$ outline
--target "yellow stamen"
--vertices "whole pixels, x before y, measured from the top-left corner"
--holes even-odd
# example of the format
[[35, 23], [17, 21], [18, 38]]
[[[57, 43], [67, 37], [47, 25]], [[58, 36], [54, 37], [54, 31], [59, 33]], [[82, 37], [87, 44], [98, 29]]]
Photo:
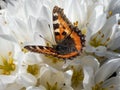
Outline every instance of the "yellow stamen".
[[103, 82], [101, 82], [92, 87], [92, 90], [109, 90], [107, 88], [103, 88], [102, 86]]
[[59, 90], [58, 87], [57, 81], [54, 85], [50, 85], [47, 81], [47, 90]]
[[96, 34], [91, 37], [90, 44], [95, 47], [102, 46], [107, 46], [108, 43], [110, 39], [111, 38], [107, 38], [105, 42], [102, 42], [105, 36], [104, 34], [99, 31], [99, 32], [96, 33]]
[[46, 57], [48, 57], [51, 61], [52, 59], [52, 63], [57, 64], [55, 63], [63, 62], [63, 60], [56, 57], [50, 56], [51, 55], [46, 55]]
[[32, 74], [33, 75], [37, 75], [39, 72], [39, 65], [35, 64], [33, 65], [28, 65], [27, 72]]
[[12, 71], [13, 71], [17, 68], [16, 67], [13, 61], [15, 60], [12, 58], [12, 53], [10, 52], [8, 53], [9, 57], [8, 59], [2, 56], [1, 57], [3, 63], [2, 64], [1, 66], [0, 64], [0, 69], [2, 72], [2, 74], [6, 75], [10, 75]]
[[110, 10], [108, 13], [107, 19], [111, 17], [113, 14], [112, 10], [111, 12]]
[[77, 70], [72, 66], [73, 73], [72, 80], [72, 85], [73, 87], [77, 87], [78, 85], [82, 85], [82, 84], [84, 77], [83, 69], [81, 68], [78, 70]]

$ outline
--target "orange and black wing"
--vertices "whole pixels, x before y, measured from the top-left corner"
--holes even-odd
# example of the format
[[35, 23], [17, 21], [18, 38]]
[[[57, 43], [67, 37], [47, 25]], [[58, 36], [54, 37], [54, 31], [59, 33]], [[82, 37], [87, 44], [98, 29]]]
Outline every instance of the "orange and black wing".
[[53, 49], [55, 48], [44, 46], [40, 46], [28, 45], [29, 46], [25, 46], [24, 48], [32, 52], [39, 53], [41, 53], [45, 55], [51, 55], [59, 58], [66, 59], [70, 58], [77, 55], [79, 53], [77, 52], [73, 52], [66, 54], [59, 54], [56, 52], [57, 51]]
[[[63, 11], [63, 9], [62, 9], [57, 6], [55, 6], [53, 10], [53, 25], [55, 37], [55, 39], [58, 44], [63, 43], [65, 42], [65, 38], [66, 40], [69, 36], [71, 38], [71, 42], [73, 39], [74, 43], [73, 41], [74, 44], [75, 49], [76, 47], [77, 52], [80, 52], [82, 51], [82, 49], [85, 45], [85, 35], [82, 34], [78, 27], [74, 26], [65, 15]], [[70, 54], [74, 53], [72, 52], [70, 53], [68, 54]], [[71, 46], [70, 48], [72, 48]], [[79, 53], [75, 53], [77, 54]]]
[[37, 46], [33, 45], [27, 45], [29, 46], [25, 46], [24, 48], [32, 52], [40, 53], [48, 55], [53, 55], [54, 56], [55, 55], [56, 57], [57, 54], [53, 48], [45, 46], [39, 46], [35, 45]]
[[69, 35], [70, 35], [71, 31], [72, 32], [69, 26], [71, 25], [71, 22], [68, 20], [63, 11], [63, 9], [62, 9], [57, 6], [56, 5], [53, 9], [53, 26], [55, 37], [56, 42], [58, 43], [62, 41]]

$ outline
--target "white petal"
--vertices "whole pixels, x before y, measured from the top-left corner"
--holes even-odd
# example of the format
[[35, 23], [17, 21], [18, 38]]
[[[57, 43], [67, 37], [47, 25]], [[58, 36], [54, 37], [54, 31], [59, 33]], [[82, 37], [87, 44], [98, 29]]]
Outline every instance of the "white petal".
[[71, 87], [69, 86], [65, 86], [61, 89], [64, 90], [75, 90]]
[[90, 44], [89, 46], [89, 42], [87, 46], [86, 44], [86, 48], [85, 51], [91, 53], [95, 52], [96, 48], [91, 46]]
[[71, 76], [67, 75], [60, 71], [57, 71], [56, 69], [49, 67], [42, 67], [40, 72], [41, 74], [40, 79], [41, 77], [40, 81], [41, 85], [42, 85], [46, 86], [47, 82], [51, 85], [54, 85], [57, 81], [57, 85], [59, 89], [60, 88], [64, 86], [64, 83], [66, 85], [70, 85], [71, 83]]
[[106, 51], [105, 56], [110, 59], [111, 58], [120, 58], [120, 54], [115, 52], [110, 51]]
[[113, 1], [111, 0], [111, 2], [109, 6], [109, 11], [112, 11], [112, 15], [114, 15], [118, 13], [120, 13], [120, 1], [118, 0]]
[[[69, 18], [72, 23], [76, 21], [80, 22], [79, 23], [79, 25], [82, 25], [86, 20], [87, 15], [86, 17], [87, 13], [86, 15], [87, 11], [87, 9], [85, 8], [87, 8], [85, 3], [81, 3], [81, 5], [78, 0], [71, 0], [71, 2], [70, 0], [68, 4], [67, 2], [67, 7], [65, 7], [69, 10], [66, 12], [68, 18]], [[69, 4], [69, 8], [68, 6]], [[66, 10], [65, 9], [65, 11], [66, 11]], [[78, 13], [78, 11], [79, 11], [79, 12]]]
[[[26, 16], [32, 16], [39, 17], [40, 15], [40, 10], [42, 6], [41, 1], [39, 0], [33, 0], [35, 1], [31, 0], [25, 0], [25, 8]], [[39, 8], [39, 9], [38, 10], [38, 8]]]
[[42, 36], [40, 32], [35, 32], [34, 35], [34, 41], [35, 39], [34, 43], [36, 43], [33, 45], [39, 45], [46, 46], [46, 42], [49, 42], [44, 38], [46, 37]]
[[34, 86], [35, 85], [37, 81], [35, 77], [32, 75], [28, 73], [19, 73], [17, 77], [17, 83], [18, 83], [26, 87], [30, 86]]
[[[118, 21], [119, 15], [117, 15], [119, 14], [115, 15], [108, 19], [101, 31], [102, 31], [102, 34], [103, 32], [105, 36], [103, 37], [107, 39], [108, 38], [112, 38], [112, 36], [113, 36], [115, 32], [114, 27], [117, 23], [118, 25]], [[105, 41], [104, 39], [103, 42]]]
[[7, 3], [7, 10], [8, 14], [12, 16], [13, 17], [17, 16], [20, 17], [25, 18], [23, 19], [27, 18], [25, 16], [24, 8], [23, 10], [24, 4], [23, 5], [24, 1], [25, 0], [19, 0], [17, 1], [13, 0], [11, 1], [9, 0], [9, 3]]
[[[108, 87], [113, 86], [113, 87], [118, 86], [120, 85], [120, 76], [116, 76], [118, 77], [114, 77], [109, 79], [104, 82], [102, 86], [104, 87]], [[116, 89], [115, 88], [115, 90], [116, 90]]]
[[50, 42], [53, 43], [55, 42], [53, 38], [54, 38], [54, 36], [53, 32], [49, 26], [49, 24], [45, 21], [47, 20], [42, 19], [44, 20], [41, 20], [37, 21], [36, 30], [41, 34], [39, 35], [44, 36], [42, 37], [49, 41], [50, 44]]
[[[61, 70], [63, 66], [65, 63], [65, 61], [54, 58], [51, 58], [44, 56], [41, 55], [42, 58], [44, 63], [45, 63], [53, 67], [54, 68], [59, 69], [57, 70]], [[56, 60], [56, 63], [54, 63], [54, 60]], [[57, 60], [58, 60], [58, 61], [57, 62]]]
[[114, 29], [114, 31], [116, 31], [113, 37], [112, 38], [112, 39], [108, 45], [107, 47], [111, 49], [112, 50], [114, 50], [120, 47], [119, 43], [120, 41], [120, 28], [117, 24]]
[[29, 87], [27, 87], [26, 90], [46, 90], [46, 88], [42, 86], [37, 87], [31, 86]]
[[98, 0], [99, 4], [104, 5], [105, 12], [107, 9], [108, 11], [109, 5], [112, 0], [99, 0], [99, 2]]
[[0, 81], [4, 84], [10, 84], [15, 82], [16, 78], [16, 76], [10, 76], [4, 75], [0, 75]]
[[23, 88], [23, 86], [19, 84], [18, 85], [15, 81], [15, 83], [9, 85], [4, 89], [2, 90], [21, 90], [19, 89]]
[[31, 16], [29, 16], [27, 21], [28, 27], [27, 28], [28, 32], [32, 32], [32, 34], [35, 30], [36, 25], [37, 21], [37, 19], [35, 17]]
[[9, 41], [11, 41], [15, 43], [17, 43], [16, 39], [13, 37], [9, 35], [4, 34], [0, 34], [0, 38], [1, 37]]
[[4, 57], [8, 57], [8, 53], [11, 52], [13, 53], [11, 54], [14, 54], [13, 50], [14, 52], [14, 47], [13, 43], [1, 38], [0, 39], [1, 44], [0, 47], [0, 52], [1, 50], [0, 55]]
[[117, 59], [112, 59], [107, 62], [101, 66], [99, 70], [97, 71], [95, 75], [95, 79], [96, 83], [98, 83], [105, 80], [106, 79], [114, 72], [115, 72], [120, 65], [119, 61], [120, 63], [120, 58], [115, 58]]
[[103, 46], [100, 46], [96, 48], [95, 53], [96, 55], [101, 56], [105, 56], [107, 49], [107, 48]]
[[48, 10], [50, 9], [45, 6], [44, 5], [41, 9], [40, 16], [44, 18], [44, 20], [45, 18], [48, 23], [52, 23], [52, 13], [51, 12], [53, 11]]
[[[82, 58], [80, 56], [78, 59], [77, 57], [77, 59], [70, 62], [66, 62], [66, 63], [63, 68], [64, 69], [66, 70], [70, 68], [69, 67], [73, 66], [77, 68], [79, 67], [80, 69], [82, 65], [83, 68], [83, 70], [85, 66], [85, 68], [89, 67], [91, 70], [90, 72], [89, 69], [87, 73], [95, 73], [99, 68], [100, 63], [99, 63], [97, 59], [91, 56], [86, 56]], [[81, 59], [81, 61], [80, 59], [79, 61], [80, 57]], [[72, 74], [71, 72], [70, 74]], [[87, 75], [87, 74], [86, 73], [86, 75]], [[86, 76], [86, 78], [87, 78], [87, 77]]]
[[17, 90], [18, 90], [22, 88], [22, 86], [16, 83], [16, 76], [12, 76], [0, 75], [0, 87], [1, 85], [0, 90], [14, 90], [12, 89]]
[[89, 67], [85, 66], [87, 67], [82, 68], [84, 69], [84, 76], [83, 85], [85, 89], [90, 90], [91, 90], [91, 88], [94, 84], [94, 78], [93, 80], [94, 74], [93, 68]]
[[0, 5], [1, 9], [4, 9], [6, 7], [7, 3], [3, 1], [0, 1]]
[[26, 64], [31, 65], [37, 64], [40, 63], [41, 59], [40, 61], [40, 57], [39, 59], [36, 57], [38, 56], [33, 53], [26, 53], [24, 56], [23, 60]]
[[6, 85], [0, 80], [0, 90], [5, 90]]
[[89, 21], [88, 28], [90, 31], [88, 31], [88, 32], [92, 31], [91, 35], [92, 35], [102, 28], [105, 23], [106, 19], [106, 15], [103, 11], [103, 6], [101, 5], [99, 5], [95, 7], [94, 11], [91, 16]]
[[87, 66], [93, 68], [93, 70], [95, 73], [98, 69], [100, 64], [96, 58], [92, 56], [88, 56], [90, 55], [86, 56], [82, 58], [80, 58], [82, 59], [75, 62], [77, 64], [81, 64], [83, 66]]

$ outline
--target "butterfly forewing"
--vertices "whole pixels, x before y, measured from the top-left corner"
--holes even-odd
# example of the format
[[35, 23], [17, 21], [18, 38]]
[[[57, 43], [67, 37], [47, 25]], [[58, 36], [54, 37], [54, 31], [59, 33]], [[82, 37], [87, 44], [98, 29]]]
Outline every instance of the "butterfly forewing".
[[66, 17], [63, 11], [64, 10], [58, 7], [56, 5], [53, 10], [53, 25], [55, 37], [56, 42], [58, 43], [62, 41], [68, 36], [69, 36], [72, 31], [71, 31], [70, 27], [71, 23]]
[[30, 45], [23, 47], [33, 52], [46, 54], [51, 55], [55, 55], [56, 53], [54, 49], [50, 47], [44, 46], [37, 46], [33, 45]]

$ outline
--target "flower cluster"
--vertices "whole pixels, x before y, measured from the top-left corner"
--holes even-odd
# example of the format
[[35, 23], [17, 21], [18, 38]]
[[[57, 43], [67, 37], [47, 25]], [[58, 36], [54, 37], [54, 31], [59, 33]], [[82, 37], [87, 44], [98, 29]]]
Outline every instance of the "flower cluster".
[[[120, 43], [119, 45], [120, 39], [120, 0], [6, 0], [6, 3], [0, 0], [0, 6], [2, 7], [0, 10], [0, 90], [119, 90], [120, 84]], [[71, 60], [64, 60], [51, 56], [35, 53], [29, 51], [24, 48], [25, 45], [31, 45], [50, 46], [54, 45], [55, 41], [53, 31], [53, 27], [52, 14], [54, 5], [63, 8], [64, 12], [66, 16], [74, 25], [78, 27], [85, 36], [85, 46], [81, 55], [76, 57]]]

